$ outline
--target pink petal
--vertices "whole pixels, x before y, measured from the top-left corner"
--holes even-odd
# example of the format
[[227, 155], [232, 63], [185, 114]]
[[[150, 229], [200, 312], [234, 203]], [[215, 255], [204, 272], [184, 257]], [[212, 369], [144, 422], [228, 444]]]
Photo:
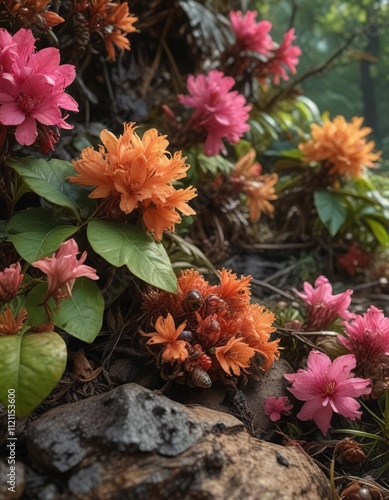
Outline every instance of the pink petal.
[[49, 72], [53, 72], [58, 69], [60, 61], [60, 53], [58, 49], [50, 47], [42, 49], [32, 55], [29, 61], [29, 65], [34, 69], [34, 73], [39, 73], [48, 74]]
[[61, 108], [70, 111], [78, 111], [78, 103], [69, 95], [65, 93], [63, 93], [59, 98], [57, 101], [57, 105]]
[[24, 29], [20, 29], [13, 37], [13, 42], [17, 44], [18, 48], [18, 53], [24, 65], [26, 65], [30, 57], [34, 52], [35, 48], [35, 40], [31, 30]]
[[39, 104], [32, 110], [31, 115], [33, 117], [41, 123], [45, 125], [59, 125], [62, 119], [62, 115], [58, 107], [52, 102], [48, 99], [47, 101]]
[[28, 146], [33, 144], [36, 139], [37, 135], [37, 130], [36, 121], [31, 117], [26, 117], [23, 123], [22, 123], [16, 128], [15, 135], [16, 139], [19, 144]]
[[74, 80], [76, 76], [76, 69], [74, 65], [68, 64], [63, 64], [57, 68], [57, 72], [56, 73], [61, 76], [62, 79], [63, 77], [63, 82], [64, 88], [71, 84]]
[[360, 403], [351, 397], [346, 397], [342, 396], [340, 397], [337, 395], [333, 395], [330, 402], [332, 408], [338, 413], [349, 419], [353, 420], [360, 417], [361, 412], [357, 411], [360, 407]]
[[316, 411], [325, 408], [323, 405], [323, 399], [321, 396], [317, 396], [317, 397], [305, 403], [304, 404], [297, 416], [300, 420], [310, 420], [314, 418], [314, 415]]
[[25, 119], [25, 114], [20, 107], [18, 102], [12, 101], [14, 102], [8, 102], [1, 105], [0, 110], [0, 121], [4, 125], [20, 125]]
[[324, 435], [326, 435], [330, 427], [330, 423], [332, 416], [333, 412], [331, 407], [332, 406], [328, 405], [326, 407], [322, 407], [322, 408], [316, 411], [313, 417], [314, 422]]
[[337, 383], [348, 379], [353, 375], [349, 372], [356, 367], [356, 357], [352, 354], [348, 355], [344, 355], [340, 356], [333, 361], [332, 364], [328, 370], [327, 376], [329, 380], [335, 380]]

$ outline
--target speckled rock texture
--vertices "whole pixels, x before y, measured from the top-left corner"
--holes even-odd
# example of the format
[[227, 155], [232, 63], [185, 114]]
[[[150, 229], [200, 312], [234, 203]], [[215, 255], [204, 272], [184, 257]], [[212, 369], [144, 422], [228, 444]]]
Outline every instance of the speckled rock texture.
[[[27, 430], [27, 440], [30, 457], [38, 474], [49, 477], [57, 500], [77, 499], [81, 500], [98, 499], [170, 500], [201, 499], [219, 500], [250, 499], [273, 500], [301, 499], [320, 500], [330, 498], [329, 482], [308, 456], [296, 449], [286, 448], [251, 437], [238, 419], [225, 413], [217, 412], [201, 406], [184, 406], [135, 384], [127, 384], [101, 395], [51, 410], [30, 424]], [[30, 498], [40, 498], [42, 493], [30, 487]]]

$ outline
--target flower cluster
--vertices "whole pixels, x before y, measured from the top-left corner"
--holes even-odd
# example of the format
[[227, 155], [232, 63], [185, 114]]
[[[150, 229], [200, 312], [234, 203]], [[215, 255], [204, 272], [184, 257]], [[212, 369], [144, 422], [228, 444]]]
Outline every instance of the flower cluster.
[[12, 17], [14, 23], [19, 26], [23, 27], [35, 25], [36, 27], [45, 29], [53, 27], [65, 21], [64, 19], [56, 13], [48, 9], [51, 0], [3, 0], [3, 3]]
[[[51, 257], [42, 259], [32, 263], [32, 266], [38, 268], [47, 275], [48, 288], [42, 303], [45, 304], [50, 297], [54, 298], [57, 308], [59, 305], [59, 301], [70, 297], [76, 278], [84, 276], [94, 280], [99, 279], [94, 268], [83, 264], [87, 256], [85, 251], [78, 261], [76, 256], [79, 252], [77, 244], [74, 239], [70, 239], [62, 244], [57, 252]], [[21, 272], [20, 263], [15, 263], [0, 272], [0, 336], [5, 335], [15, 335], [20, 332], [27, 318], [27, 313], [26, 309], [16, 302], [12, 302], [15, 297], [22, 293], [22, 283], [25, 275]], [[46, 327], [49, 325], [42, 325], [39, 327], [33, 327], [33, 331], [38, 331], [42, 327]]]
[[360, 405], [354, 398], [371, 393], [370, 380], [356, 377], [350, 371], [356, 367], [356, 358], [353, 354], [340, 356], [332, 362], [326, 354], [314, 350], [309, 353], [306, 370], [299, 369], [297, 373], [284, 375], [288, 382], [292, 383], [292, 387], [288, 389], [296, 398], [305, 402], [301, 410], [296, 416], [301, 420], [313, 420], [325, 436], [328, 431], [333, 412], [340, 414], [352, 421], [361, 417]]
[[350, 352], [355, 355], [358, 369], [361, 373], [366, 374], [371, 377], [377, 376], [381, 365], [389, 368], [389, 319], [384, 316], [383, 311], [373, 306], [372, 305], [364, 315], [358, 315], [351, 321], [345, 323], [345, 328], [344, 335], [339, 335], [337, 340]]
[[295, 75], [301, 49], [297, 46], [292, 45], [295, 38], [294, 29], [291, 29], [285, 34], [281, 46], [274, 42], [269, 33], [273, 25], [268, 20], [256, 21], [257, 11], [248, 11], [244, 14], [239, 11], [231, 11], [230, 16], [231, 26], [236, 38], [236, 42], [235, 49], [246, 54], [255, 53], [261, 57], [262, 63], [257, 64], [257, 71], [262, 76], [272, 76], [274, 84], [278, 85], [281, 77], [284, 81], [289, 79], [286, 69], [288, 69]]
[[304, 326], [306, 330], [319, 331], [328, 328], [336, 319], [341, 318], [345, 320], [349, 320], [354, 318], [354, 314], [348, 311], [351, 301], [352, 290], [348, 290], [334, 296], [332, 292], [332, 286], [329, 281], [325, 276], [319, 276], [315, 282], [315, 288], [308, 282], [303, 283], [304, 293], [295, 290], [296, 294], [305, 301], [308, 309], [308, 315], [307, 320]]
[[159, 135], [156, 129], [147, 130], [141, 139], [135, 131], [135, 123], [124, 124], [124, 133], [118, 138], [107, 130], [103, 130], [100, 135], [103, 145], [96, 151], [90, 147], [83, 150], [81, 154], [81, 159], [73, 162], [75, 170], [80, 175], [69, 177], [71, 182], [85, 186], [96, 186], [90, 194], [90, 198], [106, 198], [111, 197], [114, 204], [118, 204], [121, 211], [128, 215], [136, 209], [141, 210], [144, 223], [148, 231], [153, 231], [155, 239], [160, 240], [164, 230], [174, 230], [175, 225], [182, 220], [177, 210], [186, 215], [191, 215], [195, 214], [194, 210], [188, 206], [188, 201], [197, 195], [192, 185], [185, 189], [177, 189], [173, 186], [173, 182], [184, 177], [189, 166], [185, 164], [185, 157], [181, 157], [181, 152], [176, 152], [172, 157], [166, 149], [169, 144], [165, 136]]
[[178, 98], [181, 104], [188, 107], [196, 108], [189, 122], [192, 128], [196, 130], [203, 130], [207, 134], [205, 142], [205, 153], [209, 156], [215, 155], [224, 149], [222, 138], [233, 143], [237, 143], [244, 132], [248, 131], [250, 127], [247, 123], [251, 106], [246, 104], [245, 97], [236, 91], [230, 91], [235, 84], [234, 78], [225, 75], [221, 71], [213, 70], [207, 75], [189, 76], [187, 83], [189, 95], [179, 95]]
[[60, 54], [57, 48], [45, 48], [35, 53], [35, 41], [31, 30], [21, 29], [13, 37], [5, 29], [0, 29], [0, 125], [8, 127], [16, 127], [15, 138], [19, 144], [29, 146], [33, 144], [37, 139], [43, 152], [53, 151], [53, 144], [57, 139], [54, 132], [47, 127], [52, 126], [65, 129], [74, 128], [65, 121], [67, 116], [62, 117], [61, 109], [72, 111], [79, 111], [76, 101], [63, 90], [75, 79], [75, 66], [67, 64], [60, 65]]
[[123, 3], [107, 0], [78, 0], [74, 8], [83, 15], [87, 21], [90, 34], [97, 33], [103, 39], [108, 55], [108, 59], [114, 61], [116, 58], [115, 47], [121, 51], [130, 50], [130, 43], [127, 34], [137, 31], [133, 25], [138, 19], [129, 12], [128, 2]]
[[351, 177], [361, 177], [363, 174], [363, 167], [373, 168], [376, 162], [380, 160], [381, 154], [372, 152], [375, 146], [374, 141], [366, 141], [365, 137], [372, 131], [369, 127], [361, 127], [363, 120], [361, 117], [354, 117], [349, 124], [343, 116], [337, 116], [332, 121], [326, 120], [322, 126], [315, 124], [311, 124], [311, 139], [306, 142], [299, 144], [299, 148], [303, 155], [304, 162], [323, 162], [323, 166], [327, 169], [330, 175], [335, 174]]
[[371, 254], [364, 252], [354, 244], [348, 248], [347, 252], [337, 258], [337, 263], [341, 271], [345, 272], [349, 276], [356, 276], [357, 272], [366, 268], [369, 263], [371, 259]]
[[83, 276], [87, 277], [93, 280], [99, 279], [96, 274], [96, 270], [89, 266], [83, 264], [87, 257], [87, 252], [83, 253], [79, 260], [76, 255], [79, 253], [77, 242], [72, 238], [62, 244], [57, 252], [50, 257], [45, 258], [32, 263], [33, 266], [39, 269], [47, 275], [48, 289], [44, 301], [53, 296], [57, 306], [60, 300], [69, 298], [76, 279]]
[[276, 422], [280, 420], [282, 415], [286, 416], [290, 415], [290, 411], [292, 410], [293, 406], [290, 402], [288, 396], [282, 396], [278, 397], [272, 396], [266, 399], [264, 406], [264, 411], [265, 415], [269, 416], [269, 417], [272, 422]]
[[155, 331], [141, 334], [149, 338], [146, 345], [156, 358], [162, 377], [200, 387], [209, 387], [214, 379], [223, 379], [227, 376], [240, 376], [244, 373], [254, 374], [260, 370], [268, 370], [275, 359], [279, 357], [278, 340], [269, 341], [270, 335], [276, 329], [272, 326], [274, 314], [258, 304], [250, 304], [250, 276], [238, 278], [230, 271], [223, 269], [219, 272], [221, 284], [211, 286], [197, 271], [191, 270], [183, 271], [178, 279], [178, 291], [176, 295], [160, 291], [153, 291], [144, 296], [143, 307], [150, 324], [155, 325]]
[[251, 222], [257, 222], [263, 212], [273, 216], [274, 210], [274, 206], [269, 202], [277, 199], [274, 186], [278, 182], [278, 177], [277, 173], [260, 175], [261, 171], [261, 165], [254, 163], [255, 159], [255, 150], [250, 148], [249, 152], [240, 159], [231, 172], [230, 181], [234, 184], [234, 189], [247, 195], [247, 200], [249, 207], [249, 213]]

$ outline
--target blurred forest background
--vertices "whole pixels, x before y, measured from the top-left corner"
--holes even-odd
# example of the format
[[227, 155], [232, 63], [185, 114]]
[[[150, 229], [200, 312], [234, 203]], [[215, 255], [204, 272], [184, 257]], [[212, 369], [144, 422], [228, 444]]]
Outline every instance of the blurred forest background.
[[[312, 99], [318, 106], [321, 113], [328, 112], [332, 118], [340, 113], [349, 119], [354, 116], [365, 116], [365, 124], [373, 129], [373, 135], [378, 147], [382, 150], [386, 168], [389, 168], [389, 0], [255, 0], [247, 3], [248, 8], [258, 10], [261, 18], [269, 19], [273, 24], [274, 38], [280, 38], [290, 26], [295, 26], [297, 38], [296, 42], [302, 50], [297, 78], [302, 80], [301, 85], [306, 96]], [[329, 62], [330, 57], [339, 54], [334, 60]]]

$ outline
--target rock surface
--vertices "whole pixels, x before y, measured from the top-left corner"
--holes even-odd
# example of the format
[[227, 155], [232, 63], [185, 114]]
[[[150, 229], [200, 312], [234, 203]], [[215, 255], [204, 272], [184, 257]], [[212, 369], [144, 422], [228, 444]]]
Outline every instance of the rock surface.
[[[186, 407], [134, 384], [127, 384], [101, 395], [51, 410], [29, 425], [27, 441], [31, 460], [39, 469], [39, 473], [48, 475], [58, 489], [57, 500], [74, 499], [87, 500], [91, 498], [112, 500], [125, 498], [134, 500], [185, 499], [233, 500], [243, 499], [284, 500], [306, 498], [313, 500], [330, 498], [329, 484], [324, 475], [310, 459], [300, 451], [257, 440], [249, 435], [241, 422], [232, 416], [199, 406]], [[30, 488], [29, 498], [40, 498], [39, 493]]]
[[[284, 374], [294, 372], [288, 361], [282, 359], [273, 364], [272, 368], [265, 374], [259, 382], [251, 381], [249, 385], [245, 387], [243, 391], [244, 403], [249, 413], [250, 426], [256, 435], [260, 430], [265, 430], [275, 425], [264, 412], [264, 404], [266, 399], [271, 396], [288, 396], [289, 392], [286, 390], [287, 384], [283, 376]], [[226, 391], [224, 387], [216, 385], [207, 390], [197, 389], [192, 389], [186, 393], [183, 403], [188, 404], [200, 404], [214, 410], [229, 413], [237, 413], [237, 409], [232, 407], [226, 398]]]

